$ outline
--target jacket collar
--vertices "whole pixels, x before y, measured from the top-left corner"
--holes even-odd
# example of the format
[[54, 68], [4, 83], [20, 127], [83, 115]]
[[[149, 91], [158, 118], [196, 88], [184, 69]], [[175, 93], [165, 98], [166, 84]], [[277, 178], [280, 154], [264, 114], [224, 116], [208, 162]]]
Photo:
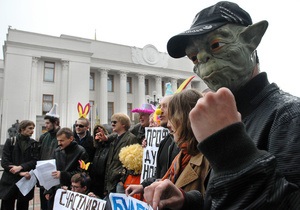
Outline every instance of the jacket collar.
[[199, 153], [198, 155], [192, 156], [189, 162], [178, 178], [176, 182], [176, 186], [180, 188], [183, 187], [196, 180], [199, 179], [199, 175], [197, 173], [194, 169], [193, 166], [195, 166], [195, 165], [199, 167], [202, 164], [203, 158], [204, 157], [202, 153]]
[[268, 80], [267, 75], [265, 72], [261, 72], [263, 73], [260, 73], [252, 79], [244, 86], [235, 93], [235, 98], [237, 106], [238, 111], [241, 113], [243, 119], [251, 113], [257, 105], [257, 104], [261, 102], [264, 97], [265, 99], [265, 95], [262, 95], [261, 92], [270, 84]]

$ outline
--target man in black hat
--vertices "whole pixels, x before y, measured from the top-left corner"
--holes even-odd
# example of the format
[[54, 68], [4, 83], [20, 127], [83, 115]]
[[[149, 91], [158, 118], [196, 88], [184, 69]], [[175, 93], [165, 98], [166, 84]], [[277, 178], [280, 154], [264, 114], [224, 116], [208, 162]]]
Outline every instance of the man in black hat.
[[268, 81], [266, 72], [260, 73], [259, 62], [256, 50], [268, 26], [268, 21], [263, 21], [253, 24], [250, 15], [236, 4], [230, 2], [222, 1], [199, 12], [196, 16], [190, 29], [171, 38], [166, 46], [171, 57], [177, 58], [188, 56], [194, 64], [194, 70], [213, 92], [206, 93], [204, 97], [200, 100], [190, 114], [193, 131], [199, 143], [198, 148], [204, 154], [211, 164], [212, 169], [208, 182], [205, 196], [196, 191], [185, 193], [176, 188], [171, 182], [167, 180], [153, 184], [145, 189], [144, 197], [152, 205], [153, 209], [165, 207], [172, 209], [292, 209], [299, 208], [300, 164], [300, 99], [280, 90], [277, 85]]

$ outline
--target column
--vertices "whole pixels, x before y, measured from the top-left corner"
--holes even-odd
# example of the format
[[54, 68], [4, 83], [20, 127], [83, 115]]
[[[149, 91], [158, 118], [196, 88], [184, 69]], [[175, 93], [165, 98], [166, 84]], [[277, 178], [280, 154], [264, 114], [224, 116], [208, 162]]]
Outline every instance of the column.
[[100, 95], [99, 102], [99, 106], [97, 104], [97, 108], [99, 107], [98, 112], [101, 124], [107, 124], [108, 114], [107, 115], [108, 109], [108, 105], [107, 88], [108, 70], [109, 69], [101, 69], [97, 70], [100, 72], [100, 80], [99, 97]]
[[162, 84], [161, 77], [157, 76], [155, 76], [155, 90], [157, 95], [156, 96], [160, 98], [162, 97]]
[[175, 78], [171, 78], [171, 82], [173, 93], [175, 93], [178, 87], [177, 86], [177, 79]]
[[127, 86], [126, 88], [127, 80], [127, 73], [123, 71], [121, 72], [119, 72], [120, 78], [120, 87], [119, 94], [120, 94], [119, 101], [119, 105], [120, 103], [119, 108], [121, 113], [123, 113], [127, 114]]
[[143, 74], [138, 74], [138, 106], [141, 106], [141, 104], [145, 103], [145, 75]]
[[36, 120], [37, 106], [36, 108], [37, 100], [37, 68], [39, 60], [39, 58], [37, 57], [32, 57], [31, 77], [30, 88], [29, 108], [29, 119], [35, 122]]
[[[60, 117], [60, 121], [61, 127], [69, 126], [68, 125], [68, 109], [68, 97], [69, 77], [68, 79], [69, 71], [69, 61], [63, 60], [61, 61], [62, 65], [61, 80], [60, 96], [61, 102], [59, 107], [58, 108], [57, 113]], [[56, 102], [55, 100], [54, 102]]]

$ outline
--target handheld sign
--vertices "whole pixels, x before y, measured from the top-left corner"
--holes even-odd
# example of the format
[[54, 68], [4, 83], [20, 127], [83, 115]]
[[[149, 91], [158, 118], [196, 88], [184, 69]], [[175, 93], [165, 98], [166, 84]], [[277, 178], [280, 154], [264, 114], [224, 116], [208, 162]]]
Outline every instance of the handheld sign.
[[145, 134], [147, 142], [147, 145], [143, 152], [143, 165], [141, 177], [141, 182], [146, 179], [154, 176], [155, 175], [157, 158], [157, 154], [160, 142], [168, 135], [169, 131], [168, 129], [161, 127], [146, 127], [145, 130]]
[[151, 206], [150, 206], [146, 203], [136, 199], [130, 196], [126, 196], [125, 194], [117, 193], [111, 193], [110, 192], [109, 197], [111, 204], [112, 210], [153, 210]]
[[83, 194], [67, 190], [59, 189], [58, 189], [55, 194], [54, 207], [53, 209], [66, 210], [71, 210], [75, 209], [78, 210], [103, 210], [105, 209], [106, 201]]

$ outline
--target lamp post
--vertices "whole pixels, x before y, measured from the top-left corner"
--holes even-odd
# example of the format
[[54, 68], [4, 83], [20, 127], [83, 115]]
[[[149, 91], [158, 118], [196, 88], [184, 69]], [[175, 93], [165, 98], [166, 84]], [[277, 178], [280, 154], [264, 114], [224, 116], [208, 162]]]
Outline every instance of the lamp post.
[[152, 97], [148, 95], [146, 96], [147, 100], [147, 103], [149, 103], [155, 106], [159, 103], [159, 97], [157, 96], [157, 92], [155, 91], [152, 92], [153, 97]]

